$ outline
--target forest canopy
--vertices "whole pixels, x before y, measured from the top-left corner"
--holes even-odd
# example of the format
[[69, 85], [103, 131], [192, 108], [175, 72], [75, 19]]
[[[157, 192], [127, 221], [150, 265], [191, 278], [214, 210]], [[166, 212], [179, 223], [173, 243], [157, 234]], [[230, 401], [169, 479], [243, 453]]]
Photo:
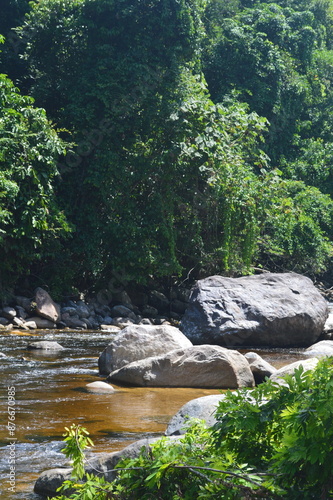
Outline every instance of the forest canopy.
[[145, 283], [150, 277], [166, 279], [189, 275], [200, 276], [215, 273], [239, 275], [261, 268], [273, 271], [297, 271], [313, 277], [332, 274], [333, 156], [332, 115], [333, 99], [333, 4], [331, 0], [282, 0], [277, 2], [249, 0], [41, 0], [37, 2], [6, 0], [0, 27], [4, 40], [0, 57], [0, 256], [0, 282], [5, 291], [27, 278], [31, 285], [43, 281], [60, 294], [73, 289], [84, 291], [104, 284], [113, 272], [121, 270], [130, 282]]

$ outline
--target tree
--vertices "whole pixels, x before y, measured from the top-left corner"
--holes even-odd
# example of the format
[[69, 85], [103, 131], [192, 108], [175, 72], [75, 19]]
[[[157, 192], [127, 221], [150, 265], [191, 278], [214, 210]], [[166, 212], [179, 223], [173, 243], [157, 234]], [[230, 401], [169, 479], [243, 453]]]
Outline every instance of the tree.
[[19, 56], [20, 49], [22, 48], [22, 41], [13, 29], [23, 22], [24, 16], [29, 9], [29, 0], [2, 0], [2, 13], [0, 21], [0, 34], [6, 37], [5, 38], [0, 57], [0, 72], [8, 75], [11, 80], [15, 82], [15, 84], [21, 83], [22, 77], [26, 71], [26, 67], [23, 60]]
[[323, 118], [329, 116], [327, 102], [331, 100], [331, 90], [327, 79], [328, 71], [323, 70], [324, 54], [328, 53], [331, 47], [332, 14], [329, 2], [256, 2], [252, 5], [244, 5], [233, 16], [208, 19], [208, 25], [213, 22], [214, 28], [203, 57], [204, 71], [213, 100], [217, 103], [232, 88], [239, 93], [241, 99], [250, 105], [250, 109], [267, 118], [270, 124], [266, 140], [265, 150], [272, 160], [275, 167], [279, 165], [281, 156], [288, 157], [298, 154], [297, 146], [294, 142], [295, 134], [306, 138], [311, 134], [317, 137], [323, 133], [323, 123], [319, 123]]
[[[315, 56], [327, 42], [326, 30], [329, 24], [327, 9], [295, 3], [287, 5], [255, 2], [253, 7], [237, 1], [211, 4], [205, 14], [222, 18], [208, 19], [203, 60], [200, 55], [204, 37], [202, 18], [205, 5], [198, 0], [138, 2], [134, 0], [46, 0], [33, 5], [23, 25], [17, 29], [25, 46], [23, 55], [29, 68], [31, 93], [76, 145], [58, 164], [62, 179], [57, 186], [57, 199], [76, 231], [56, 259], [39, 267], [40, 276], [49, 275], [52, 264], [68, 282], [83, 290], [108, 282], [111, 271], [122, 270], [130, 280], [146, 281], [149, 276], [170, 277], [193, 268], [203, 272], [246, 273], [261, 259], [274, 268], [295, 269], [295, 264], [300, 271], [314, 273], [324, 269], [331, 251], [329, 223], [331, 216], [330, 200], [314, 188], [310, 189], [291, 174], [301, 140], [309, 139], [309, 116], [317, 111], [318, 135], [323, 131], [322, 115], [323, 97], [313, 75]], [[283, 177], [268, 173], [275, 165], [280, 167]], [[306, 204], [307, 194], [314, 202], [314, 211]], [[293, 208], [279, 210], [281, 199]], [[208, 82], [209, 94], [204, 76], [200, 71], [201, 59]]]
[[[211, 268], [230, 269], [238, 266], [248, 270], [254, 244], [241, 219], [241, 210], [234, 217], [228, 207], [236, 204], [226, 194], [236, 177], [255, 180], [251, 173], [251, 160], [258, 163], [266, 161], [258, 146], [265, 122], [232, 99], [230, 105], [217, 107], [209, 100], [202, 77], [193, 75], [197, 62], [201, 34], [200, 4], [169, 1], [140, 4], [133, 2], [116, 3], [110, 0], [99, 2], [50, 0], [34, 6], [20, 32], [27, 42], [26, 57], [35, 79], [32, 91], [38, 103], [46, 107], [51, 116], [71, 131], [79, 147], [65, 158], [61, 166], [62, 182], [58, 191], [67, 215], [76, 227], [75, 237], [70, 244], [71, 261], [77, 263], [83, 286], [110, 272], [111, 267], [125, 269], [133, 278], [141, 280], [150, 275], [167, 276], [212, 258]], [[230, 234], [230, 226], [237, 221], [238, 225]]]
[[33, 106], [33, 98], [21, 96], [18, 90], [5, 75], [0, 75], [0, 263], [0, 282], [3, 290], [8, 290], [21, 274], [28, 274], [32, 262], [41, 258], [42, 254], [55, 255], [57, 248], [57, 240], [70, 229], [63, 214], [57, 206], [54, 195], [54, 182], [57, 175], [57, 157], [65, 151], [65, 146], [48, 120], [44, 110]]

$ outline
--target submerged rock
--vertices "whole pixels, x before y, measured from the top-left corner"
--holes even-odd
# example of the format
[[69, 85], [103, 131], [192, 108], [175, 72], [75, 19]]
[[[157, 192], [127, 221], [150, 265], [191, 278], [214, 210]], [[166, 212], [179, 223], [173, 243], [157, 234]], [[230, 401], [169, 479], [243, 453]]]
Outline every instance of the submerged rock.
[[43, 350], [60, 351], [66, 349], [58, 343], [57, 342], [49, 341], [37, 341], [39, 342], [35, 342], [28, 344], [27, 348], [31, 350]]

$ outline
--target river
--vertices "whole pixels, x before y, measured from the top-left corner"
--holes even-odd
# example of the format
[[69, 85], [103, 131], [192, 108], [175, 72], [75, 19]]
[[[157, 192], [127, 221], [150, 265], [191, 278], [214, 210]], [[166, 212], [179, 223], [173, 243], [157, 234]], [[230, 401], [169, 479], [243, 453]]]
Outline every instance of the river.
[[[117, 392], [106, 395], [88, 393], [85, 389], [87, 383], [100, 380], [97, 363], [99, 355], [112, 339], [110, 332], [66, 331], [56, 330], [30, 333], [18, 331], [0, 332], [0, 351], [8, 357], [0, 359], [1, 405], [0, 436], [0, 488], [2, 500], [37, 500], [41, 498], [33, 493], [34, 482], [43, 470], [66, 465], [66, 459], [61, 452], [64, 427], [76, 423], [87, 428], [95, 444], [94, 452], [116, 451], [139, 439], [163, 434], [169, 420], [183, 404], [192, 399], [210, 394], [219, 394], [218, 390], [180, 388], [131, 388], [114, 386]], [[301, 358], [302, 350], [256, 350], [260, 355], [278, 368]], [[66, 349], [53, 354], [27, 350], [27, 343], [39, 340], [50, 340], [59, 342]], [[10, 491], [10, 468], [11, 462], [15, 468], [15, 491]], [[15, 424], [9, 430], [8, 422]]]

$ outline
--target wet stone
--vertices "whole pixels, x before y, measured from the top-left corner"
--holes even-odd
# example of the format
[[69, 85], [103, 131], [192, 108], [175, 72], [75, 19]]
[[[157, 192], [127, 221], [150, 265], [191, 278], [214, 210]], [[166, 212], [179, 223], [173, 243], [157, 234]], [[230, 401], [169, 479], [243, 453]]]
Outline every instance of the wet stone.
[[48, 350], [57, 351], [64, 350], [65, 348], [56, 342], [50, 341], [38, 341], [40, 342], [35, 342], [28, 344], [27, 348], [31, 350]]

